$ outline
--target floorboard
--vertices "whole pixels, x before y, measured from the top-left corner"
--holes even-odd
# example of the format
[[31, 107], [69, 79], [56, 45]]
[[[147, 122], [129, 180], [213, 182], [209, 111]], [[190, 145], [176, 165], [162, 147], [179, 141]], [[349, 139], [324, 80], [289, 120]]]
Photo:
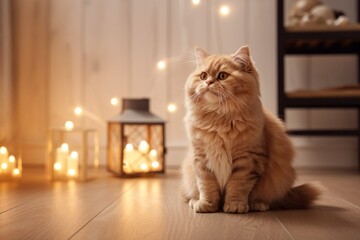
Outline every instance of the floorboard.
[[317, 181], [323, 184], [325, 189], [322, 197], [312, 209], [304, 210], [271, 211], [263, 213], [252, 213], [241, 215], [220, 213], [210, 214], [196, 214], [183, 202], [180, 192], [180, 175], [178, 171], [170, 171], [165, 175], [148, 178], [119, 179], [106, 172], [96, 180], [85, 182], [50, 182], [44, 178], [44, 174], [38, 170], [29, 170], [21, 182], [0, 182], [0, 239], [118, 239], [160, 240], [165, 239], [265, 239], [360, 239], [360, 176], [357, 172], [339, 171], [299, 171], [298, 184], [311, 181]]

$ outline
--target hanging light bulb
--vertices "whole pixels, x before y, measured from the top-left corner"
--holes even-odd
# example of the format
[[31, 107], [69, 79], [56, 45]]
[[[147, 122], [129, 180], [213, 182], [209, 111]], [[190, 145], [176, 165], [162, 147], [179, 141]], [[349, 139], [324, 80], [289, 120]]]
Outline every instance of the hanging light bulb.
[[119, 99], [115, 97], [113, 97], [113, 99], [112, 97], [110, 101], [111, 105], [116, 106], [119, 104]]
[[230, 11], [230, 10], [229, 6], [225, 5], [222, 5], [219, 10], [219, 12], [222, 16], [226, 16], [229, 15]]
[[192, 0], [193, 5], [199, 5], [200, 4], [200, 0]]
[[166, 62], [162, 60], [157, 63], [157, 68], [160, 70], [162, 70], [166, 68]]
[[78, 116], [82, 114], [83, 111], [81, 107], [80, 108], [79, 106], [75, 108], [74, 111], [75, 115], [79, 115]]
[[175, 112], [177, 109], [177, 107], [175, 103], [171, 103], [167, 105], [169, 106], [167, 108], [169, 112]]
[[74, 123], [71, 121], [66, 121], [65, 124], [65, 129], [69, 131], [73, 130], [74, 126]]

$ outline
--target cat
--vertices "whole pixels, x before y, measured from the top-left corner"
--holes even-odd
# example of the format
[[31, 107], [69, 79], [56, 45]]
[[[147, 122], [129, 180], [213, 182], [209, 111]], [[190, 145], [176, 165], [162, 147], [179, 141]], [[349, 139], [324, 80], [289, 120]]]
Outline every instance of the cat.
[[183, 162], [182, 171], [182, 186], [184, 195], [190, 206], [196, 212], [202, 213], [222, 211], [230, 213], [245, 213], [249, 211], [265, 211], [271, 209], [285, 209], [308, 208], [320, 196], [320, 189], [313, 184], [308, 183], [293, 188], [295, 172], [292, 166], [294, 155], [294, 149], [281, 120], [263, 107], [260, 99], [259, 74], [252, 60], [248, 46], [243, 46], [234, 55], [212, 55], [199, 48], [195, 49], [197, 68], [188, 78], [185, 85], [185, 103], [187, 111], [184, 120], [187, 132], [191, 142], [190, 152]]

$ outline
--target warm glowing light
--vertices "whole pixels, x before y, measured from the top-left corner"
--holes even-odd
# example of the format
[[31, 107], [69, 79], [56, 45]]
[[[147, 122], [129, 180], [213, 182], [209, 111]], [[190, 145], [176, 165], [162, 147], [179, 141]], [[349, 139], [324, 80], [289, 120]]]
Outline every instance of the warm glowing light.
[[63, 143], [61, 146], [61, 150], [65, 152], [68, 152], [69, 150], [69, 145], [67, 143]]
[[66, 121], [65, 124], [65, 129], [69, 131], [72, 130], [73, 130], [74, 126], [74, 123], [71, 121]]
[[0, 149], [0, 154], [5, 155], [7, 152], [7, 148], [3, 146], [1, 146]]
[[13, 171], [13, 175], [19, 175], [20, 174], [20, 170], [17, 168], [16, 167]]
[[2, 163], [1, 166], [2, 169], [5, 170], [8, 168], [8, 164], [6, 163]]
[[149, 150], [149, 144], [144, 140], [142, 140], [139, 145], [139, 151], [143, 153], [147, 153]]
[[148, 165], [146, 163], [142, 163], [140, 166], [141, 169], [143, 170], [147, 170], [148, 169]]
[[172, 103], [170, 103], [167, 108], [169, 112], [174, 112], [178, 109], [177, 108], [176, 104]]
[[59, 169], [60, 171], [62, 167], [61, 163], [57, 162], [54, 164], [54, 169], [58, 171]]
[[76, 174], [76, 170], [74, 169], [69, 169], [68, 171], [68, 175], [71, 176], [75, 176]]
[[119, 99], [115, 97], [113, 97], [113, 99], [112, 97], [110, 101], [111, 105], [116, 106], [119, 104]]
[[154, 168], [158, 168], [159, 166], [159, 162], [158, 161], [154, 161], [153, 163], [152, 161], [152, 167]]
[[193, 5], [199, 5], [200, 4], [200, 0], [192, 0]]
[[157, 151], [154, 149], [153, 148], [150, 152], [150, 156], [155, 157], [157, 156]]
[[131, 143], [127, 143], [129, 144], [126, 144], [125, 150], [129, 152], [134, 150], [134, 148], [132, 144]]
[[166, 62], [164, 61], [159, 61], [157, 64], [157, 68], [161, 70], [165, 69], [166, 67]]
[[219, 11], [221, 15], [225, 16], [229, 14], [230, 12], [230, 8], [226, 5], [224, 5], [220, 7]]
[[15, 161], [15, 157], [12, 155], [10, 155], [9, 158], [9, 162], [14, 163]]
[[72, 159], [78, 159], [79, 154], [77, 153], [79, 152], [73, 151], [72, 151], [70, 155]]
[[81, 115], [83, 110], [82, 109], [81, 107], [76, 107], [74, 110], [75, 115]]

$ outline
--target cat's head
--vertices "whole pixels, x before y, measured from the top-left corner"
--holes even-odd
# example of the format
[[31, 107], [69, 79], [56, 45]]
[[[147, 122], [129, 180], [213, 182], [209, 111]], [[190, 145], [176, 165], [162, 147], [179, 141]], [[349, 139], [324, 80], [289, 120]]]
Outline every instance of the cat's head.
[[260, 96], [259, 85], [258, 80], [259, 76], [255, 66], [251, 58], [249, 48], [245, 46], [239, 49], [234, 55], [211, 55], [199, 48], [195, 49], [197, 61], [197, 68], [189, 77], [185, 86], [187, 102], [190, 106], [197, 107], [211, 111], [218, 110], [222, 111], [235, 110], [240, 110], [242, 106], [248, 106], [252, 100]]

